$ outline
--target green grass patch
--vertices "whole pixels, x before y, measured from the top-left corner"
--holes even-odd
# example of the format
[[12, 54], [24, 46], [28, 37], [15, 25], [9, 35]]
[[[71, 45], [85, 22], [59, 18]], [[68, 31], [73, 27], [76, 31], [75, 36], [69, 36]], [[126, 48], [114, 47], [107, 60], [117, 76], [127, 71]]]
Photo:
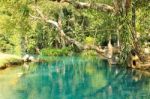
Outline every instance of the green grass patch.
[[71, 52], [70, 49], [71, 48], [63, 48], [59, 49], [53, 48], [45, 48], [41, 50], [41, 55], [46, 56], [60, 56], [67, 55]]

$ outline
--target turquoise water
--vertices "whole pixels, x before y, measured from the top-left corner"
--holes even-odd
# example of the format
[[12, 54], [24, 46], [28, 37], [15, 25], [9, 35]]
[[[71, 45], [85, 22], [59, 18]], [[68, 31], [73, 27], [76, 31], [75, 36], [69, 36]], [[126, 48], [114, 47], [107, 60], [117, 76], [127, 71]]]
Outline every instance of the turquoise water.
[[110, 67], [107, 62], [108, 61], [97, 59], [99, 58], [77, 57], [58, 57], [56, 58], [51, 58], [54, 59], [49, 62], [39, 63], [33, 63], [29, 64], [30, 67], [28, 69], [28, 64], [24, 64], [24, 66], [9, 68], [0, 72], [0, 99], [149, 99], [150, 97], [150, 82], [149, 73], [144, 71], [129, 70], [121, 68], [117, 68], [116, 66], [112, 66]]

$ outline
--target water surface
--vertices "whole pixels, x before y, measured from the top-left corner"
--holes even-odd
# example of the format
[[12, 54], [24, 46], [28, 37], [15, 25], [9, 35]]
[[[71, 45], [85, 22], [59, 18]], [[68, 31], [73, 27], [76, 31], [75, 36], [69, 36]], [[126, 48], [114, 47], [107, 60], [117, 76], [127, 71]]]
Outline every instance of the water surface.
[[18, 67], [16, 67], [8, 68], [2, 71], [0, 71], [0, 99], [149, 99], [150, 97], [150, 82], [149, 73], [143, 71], [129, 70], [112, 66], [110, 67], [106, 60], [100, 60], [99, 58], [83, 57], [75, 57], [71, 56], [73, 57], [56, 57], [51, 59], [54, 59], [48, 62], [40, 63], [23, 64], [25, 65]]

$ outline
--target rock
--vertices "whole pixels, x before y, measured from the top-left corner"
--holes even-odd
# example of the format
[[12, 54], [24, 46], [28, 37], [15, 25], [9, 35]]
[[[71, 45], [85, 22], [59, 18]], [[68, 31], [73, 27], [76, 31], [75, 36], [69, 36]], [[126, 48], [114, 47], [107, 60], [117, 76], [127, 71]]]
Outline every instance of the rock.
[[29, 56], [27, 53], [23, 58], [24, 62], [33, 62], [35, 60], [33, 56]]
[[29, 57], [29, 55], [27, 54], [24, 56], [23, 57], [24, 62], [26, 62]]
[[108, 47], [108, 48], [106, 52], [106, 57], [110, 59], [112, 58], [113, 54], [113, 48], [110, 41], [109, 40]]
[[144, 53], [146, 54], [150, 54], [150, 52], [149, 48], [144, 48]]
[[29, 56], [28, 60], [30, 61], [34, 61], [34, 57], [33, 56]]

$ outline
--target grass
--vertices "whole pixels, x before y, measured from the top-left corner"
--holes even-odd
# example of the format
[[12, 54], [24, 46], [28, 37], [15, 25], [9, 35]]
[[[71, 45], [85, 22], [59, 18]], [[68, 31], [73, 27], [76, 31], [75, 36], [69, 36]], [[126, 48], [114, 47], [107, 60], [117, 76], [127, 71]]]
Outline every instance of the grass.
[[7, 64], [16, 63], [19, 62], [17, 63], [21, 62], [22, 58], [21, 60], [21, 57], [14, 55], [8, 54], [0, 53], [0, 67], [2, 67], [6, 65]]

